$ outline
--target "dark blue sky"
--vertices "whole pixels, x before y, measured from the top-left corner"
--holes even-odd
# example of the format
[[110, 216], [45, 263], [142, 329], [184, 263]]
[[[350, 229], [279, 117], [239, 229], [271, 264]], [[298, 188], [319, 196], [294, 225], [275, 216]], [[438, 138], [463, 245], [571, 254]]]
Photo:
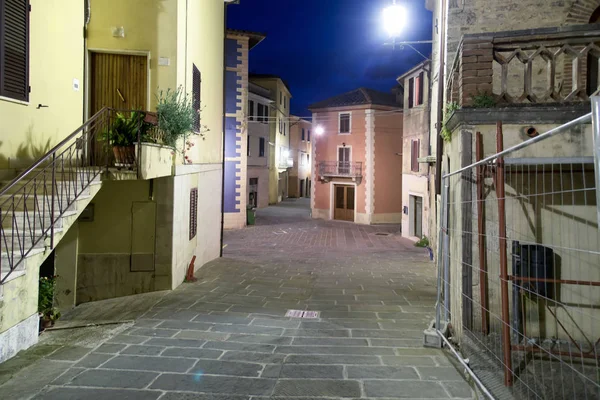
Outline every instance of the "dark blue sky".
[[[363, 86], [388, 92], [395, 84], [395, 78], [423, 59], [419, 54], [408, 48], [393, 51], [391, 47], [382, 45], [388, 40], [381, 24], [381, 12], [385, 6], [391, 4], [393, 0], [241, 0], [241, 4], [228, 6], [228, 28], [249, 30], [267, 34], [267, 38], [250, 52], [250, 73], [279, 74], [290, 86], [292, 94], [291, 108], [294, 115], [309, 116], [307, 106], [314, 102]], [[400, 0], [409, 13], [408, 21], [400, 40], [425, 40], [431, 38], [432, 24], [431, 13], [425, 9], [424, 0]], [[430, 55], [431, 45], [419, 45], [418, 49], [426, 55]]]

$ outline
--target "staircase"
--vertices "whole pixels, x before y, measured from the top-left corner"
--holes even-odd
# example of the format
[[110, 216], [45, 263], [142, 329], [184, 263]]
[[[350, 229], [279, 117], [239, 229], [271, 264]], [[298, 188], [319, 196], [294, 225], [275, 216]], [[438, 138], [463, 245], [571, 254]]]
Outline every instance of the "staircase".
[[101, 174], [111, 165], [112, 161], [101, 135], [110, 125], [116, 113], [106, 107], [95, 115], [88, 121], [10, 182], [3, 182], [3, 187], [0, 192], [0, 301], [2, 297], [5, 284], [26, 274], [28, 261], [39, 263], [49, 254], [101, 187]]

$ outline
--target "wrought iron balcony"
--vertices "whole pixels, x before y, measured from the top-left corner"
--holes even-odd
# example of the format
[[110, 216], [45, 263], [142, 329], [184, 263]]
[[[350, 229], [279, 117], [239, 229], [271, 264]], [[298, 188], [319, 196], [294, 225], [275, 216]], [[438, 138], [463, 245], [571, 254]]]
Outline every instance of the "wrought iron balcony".
[[321, 161], [318, 165], [318, 169], [320, 178], [324, 180], [328, 180], [333, 177], [353, 178], [353, 180], [357, 180], [362, 178], [362, 162], [350, 162], [328, 161]]
[[294, 162], [293, 158], [289, 157], [285, 158], [286, 157], [283, 157], [279, 159], [279, 168], [282, 169], [292, 168], [294, 164]]

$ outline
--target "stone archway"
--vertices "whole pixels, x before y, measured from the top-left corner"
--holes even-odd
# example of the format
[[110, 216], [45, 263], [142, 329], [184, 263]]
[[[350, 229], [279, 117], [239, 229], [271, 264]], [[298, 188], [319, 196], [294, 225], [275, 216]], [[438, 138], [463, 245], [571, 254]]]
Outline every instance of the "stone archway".
[[[575, 0], [572, 5], [567, 15], [565, 23], [567, 25], [576, 25], [583, 24], [592, 23], [591, 17], [593, 16], [600, 6], [600, 0]], [[594, 22], [600, 22], [599, 20]]]

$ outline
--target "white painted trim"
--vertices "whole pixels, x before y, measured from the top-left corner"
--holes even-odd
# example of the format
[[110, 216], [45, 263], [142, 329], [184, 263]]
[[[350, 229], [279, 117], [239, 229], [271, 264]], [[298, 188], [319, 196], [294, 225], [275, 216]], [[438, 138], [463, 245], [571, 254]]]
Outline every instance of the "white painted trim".
[[[352, 111], [341, 111], [343, 112], [338, 112], [338, 129], [337, 131], [338, 135], [350, 135], [352, 132]], [[341, 115], [342, 115], [345, 114], [349, 115], [349, 132], [346, 132], [342, 133], [341, 130]]]
[[334, 189], [335, 185], [350, 186], [354, 186], [354, 221], [352, 222], [356, 223], [357, 211], [357, 194], [358, 196], [357, 184], [354, 182], [330, 181], [330, 206], [329, 219], [334, 221], [335, 198], [335, 193]]
[[375, 121], [374, 110], [368, 108], [365, 112], [365, 159], [366, 163], [365, 168], [366, 181], [365, 200], [365, 212], [369, 219], [369, 224], [371, 221], [371, 217], [375, 212], [374, 208], [375, 192], [375, 186], [374, 182], [375, 176]]
[[28, 101], [24, 101], [11, 98], [10, 97], [0, 96], [0, 101], [3, 101], [20, 105], [27, 106], [31, 105], [32, 104]]
[[[316, 135], [312, 142], [311, 147], [311, 156], [310, 160], [311, 174], [311, 182], [312, 180], [311, 189], [311, 217], [316, 204], [316, 188], [319, 183], [318, 177], [316, 173], [317, 169], [316, 145], [318, 140], [318, 135]], [[318, 113], [313, 113], [313, 121], [318, 121], [317, 116], [318, 118]]]

